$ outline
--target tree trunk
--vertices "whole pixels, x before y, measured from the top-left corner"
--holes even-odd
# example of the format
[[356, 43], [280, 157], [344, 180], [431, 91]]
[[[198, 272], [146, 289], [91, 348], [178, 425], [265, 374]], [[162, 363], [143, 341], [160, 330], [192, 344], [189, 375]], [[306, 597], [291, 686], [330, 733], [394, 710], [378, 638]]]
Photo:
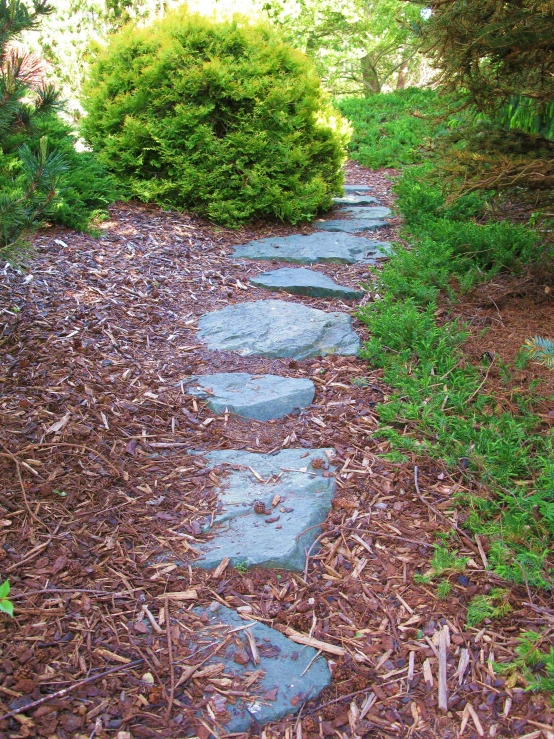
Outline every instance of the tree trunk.
[[375, 68], [373, 59], [371, 54], [367, 54], [359, 60], [360, 61], [362, 80], [364, 87], [364, 94], [367, 96], [380, 93], [381, 91], [381, 82]]
[[406, 85], [409, 68], [409, 58], [404, 58], [399, 70], [397, 79], [396, 90], [401, 90], [405, 89]]

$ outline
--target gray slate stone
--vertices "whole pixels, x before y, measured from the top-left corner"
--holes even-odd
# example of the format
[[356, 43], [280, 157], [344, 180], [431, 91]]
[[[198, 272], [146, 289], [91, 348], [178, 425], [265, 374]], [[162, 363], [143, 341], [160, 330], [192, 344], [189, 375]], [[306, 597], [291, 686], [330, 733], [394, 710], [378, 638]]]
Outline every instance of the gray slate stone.
[[188, 393], [207, 401], [208, 406], [216, 413], [223, 413], [227, 407], [230, 413], [263, 421], [279, 418], [294, 412], [311, 404], [315, 393], [314, 383], [308, 379], [298, 379], [269, 375], [254, 375], [246, 373], [219, 373], [217, 374], [192, 377], [187, 390]]
[[355, 234], [370, 231], [375, 231], [381, 228], [388, 226], [388, 222], [381, 220], [359, 219], [346, 219], [342, 220], [316, 221], [312, 225], [318, 229], [333, 232], [342, 232], [350, 234]]
[[344, 313], [329, 313], [292, 302], [276, 300], [262, 300], [229, 306], [201, 317], [198, 322], [198, 338], [212, 350], [235, 351], [244, 356], [262, 356], [271, 358], [286, 357], [302, 359], [330, 354], [356, 355], [360, 345], [359, 339], [351, 327], [351, 317]]
[[[233, 565], [239, 562], [252, 566], [302, 571], [305, 564], [305, 555], [319, 534], [319, 526], [327, 516], [335, 490], [335, 477], [323, 477], [324, 469], [314, 469], [310, 464], [316, 457], [328, 464], [324, 449], [286, 449], [272, 455], [232, 450], [218, 450], [205, 455], [209, 469], [222, 464], [229, 477], [224, 478], [218, 494], [220, 506], [213, 523], [214, 538], [196, 547], [202, 555], [193, 565], [206, 569], [215, 568], [227, 556]], [[282, 499], [268, 515], [254, 512], [254, 501], [261, 499], [269, 510], [276, 494]], [[253, 471], [265, 481], [260, 481]]]
[[369, 186], [358, 184], [345, 184], [343, 188], [345, 195], [358, 195], [367, 194], [373, 190]]
[[358, 195], [346, 193], [347, 194], [343, 197], [334, 198], [334, 203], [338, 205], [363, 206], [375, 204], [379, 204], [379, 200], [372, 196], [366, 195]]
[[359, 263], [375, 263], [377, 259], [386, 255], [391, 246], [386, 242], [379, 242], [344, 234], [312, 233], [308, 235], [293, 235], [285, 237], [271, 237], [250, 242], [234, 249], [233, 257], [240, 259], [263, 260], [273, 260], [303, 264], [326, 263], [350, 264]]
[[[230, 636], [228, 645], [220, 649], [203, 667], [213, 664], [225, 664], [224, 674], [245, 678], [256, 670], [262, 671], [262, 676], [247, 690], [255, 699], [245, 704], [241, 697], [233, 704], [225, 705], [231, 717], [224, 725], [225, 733], [238, 733], [247, 732], [254, 719], [262, 726], [298, 712], [306, 700], [316, 698], [322, 690], [330, 684], [331, 676], [326, 660], [312, 648], [298, 645], [279, 632], [257, 621], [251, 621], [251, 626], [245, 629], [249, 622], [234, 611], [214, 602], [208, 609], [195, 608], [194, 612], [208, 621], [192, 632], [190, 646], [200, 651], [202, 657], [206, 656]], [[251, 654], [247, 632], [249, 631], [258, 649], [260, 661], [256, 666], [253, 660], [242, 666], [233, 660], [237, 650]]]
[[360, 219], [381, 220], [390, 217], [392, 214], [391, 210], [387, 207], [382, 206], [368, 207], [349, 206], [340, 208], [340, 214], [347, 213], [354, 219]]
[[364, 292], [340, 285], [325, 275], [311, 270], [299, 268], [282, 268], [277, 270], [261, 274], [249, 280], [253, 285], [273, 291], [282, 291], [297, 295], [303, 295], [315, 297], [329, 297], [353, 300], [363, 297]]

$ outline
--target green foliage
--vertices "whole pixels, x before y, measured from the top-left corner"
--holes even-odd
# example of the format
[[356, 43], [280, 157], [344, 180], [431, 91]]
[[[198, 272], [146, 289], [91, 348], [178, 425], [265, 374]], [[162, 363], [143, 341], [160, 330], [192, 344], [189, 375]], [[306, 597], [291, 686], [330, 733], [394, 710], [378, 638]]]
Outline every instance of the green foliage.
[[14, 50], [10, 43], [18, 32], [34, 28], [40, 19], [52, 11], [45, 2], [34, 2], [32, 11], [20, 0], [0, 5], [0, 122], [1, 145], [0, 150], [0, 259], [18, 260], [26, 247], [28, 234], [45, 220], [81, 229], [87, 228], [96, 211], [116, 198], [115, 183], [95, 161], [91, 154], [76, 152], [70, 129], [58, 117], [59, 100], [53, 88], [43, 80], [40, 61], [32, 55]]
[[552, 47], [552, 35], [554, 24], [554, 5], [540, 0], [526, 0], [522, 2], [500, 2], [488, 0], [410, 0], [412, 4], [432, 10], [418, 25], [420, 50], [429, 56], [438, 73], [437, 80], [443, 90], [455, 94], [460, 100], [460, 106], [473, 115], [448, 144], [443, 175], [451, 184], [454, 196], [477, 190], [491, 190], [507, 193], [525, 204], [529, 213], [554, 204], [554, 55]]
[[518, 638], [519, 643], [516, 649], [516, 659], [510, 663], [496, 664], [495, 667], [498, 672], [511, 674], [517, 677], [519, 672], [527, 684], [527, 690], [535, 692], [540, 690], [554, 695], [554, 648], [548, 639], [548, 635], [532, 631], [527, 631], [520, 634]]
[[554, 21], [554, 6], [543, 0], [527, 0], [515, 3], [500, 3], [495, 0], [410, 0], [414, 5], [432, 9], [426, 19], [419, 22], [420, 48], [428, 55], [440, 73], [439, 79], [443, 86], [455, 93], [466, 91], [472, 101], [482, 110], [488, 112], [506, 105], [515, 94], [543, 106], [554, 101], [554, 55], [552, 51], [552, 32]]
[[[447, 574], [463, 572], [467, 566], [468, 557], [457, 557], [457, 551], [450, 551], [447, 547], [440, 544], [434, 544], [435, 551], [430, 564], [430, 569], [423, 575], [417, 573], [414, 577], [414, 582], [429, 583], [435, 578]], [[443, 591], [445, 586], [441, 583], [443, 586]]]
[[97, 53], [83, 100], [88, 113], [83, 125], [83, 133], [99, 153], [99, 157], [138, 198], [190, 210], [223, 225], [234, 226], [258, 218], [273, 218], [294, 223], [312, 219], [318, 211], [328, 208], [341, 185], [345, 138], [343, 123], [325, 99], [310, 60], [281, 41], [268, 26], [240, 21], [217, 23], [179, 9], [144, 30], [129, 26], [111, 38], [107, 47]]
[[245, 575], [247, 573], [248, 569], [248, 564], [247, 560], [243, 560], [245, 561], [239, 561], [234, 564], [234, 568], [237, 573], [241, 575]]
[[412, 27], [419, 14], [419, 10], [400, 0], [379, 0], [371, 2], [364, 0], [265, 0], [263, 7], [273, 23], [279, 27], [287, 40], [313, 58], [325, 86], [336, 95], [353, 94], [371, 95], [380, 93], [384, 86], [403, 88], [408, 80], [417, 84], [421, 58], [415, 51]]
[[445, 123], [436, 119], [442, 114], [443, 104], [435, 91], [418, 88], [409, 88], [392, 94], [383, 94], [360, 98], [344, 98], [338, 102], [338, 108], [343, 115], [350, 120], [353, 132], [349, 147], [350, 156], [364, 166], [372, 168], [395, 167], [421, 161], [423, 147], [430, 138], [440, 135], [447, 127]]
[[0, 586], [0, 611], [12, 617], [14, 613], [14, 607], [12, 602], [9, 598], [10, 590], [10, 585], [9, 580], [5, 580]]
[[67, 106], [75, 117], [79, 118], [82, 112], [77, 102], [87, 69], [88, 55], [91, 43], [105, 39], [112, 33], [121, 28], [123, 24], [131, 20], [143, 20], [155, 15], [167, 7], [167, 0], [56, 0], [53, 10], [41, 23], [32, 36], [25, 37], [25, 41], [39, 49], [41, 56], [48, 59], [52, 73], [67, 102]]
[[445, 600], [451, 592], [452, 588], [451, 584], [446, 580], [442, 580], [437, 586], [437, 595], [440, 600]]
[[492, 588], [489, 594], [481, 594], [474, 597], [470, 602], [467, 609], [466, 622], [467, 626], [471, 627], [476, 626], [487, 619], [501, 618], [508, 614], [512, 609], [508, 601], [509, 591], [501, 588]]
[[[469, 365], [462, 350], [467, 331], [461, 322], [449, 320], [444, 303], [455, 302], [459, 293], [503, 270], [517, 273], [525, 264], [553, 258], [552, 248], [546, 249], [539, 233], [530, 228], [487, 219], [486, 193], [471, 193], [450, 204], [441, 190], [437, 172], [430, 162], [405, 170], [396, 187], [398, 208], [405, 220], [405, 239], [411, 246], [394, 245], [391, 258], [378, 274], [376, 291], [382, 298], [361, 308], [359, 316], [371, 333], [361, 353], [373, 366], [384, 368], [384, 379], [395, 391], [378, 409], [382, 425], [380, 433], [397, 452], [431, 455], [488, 490], [486, 495], [460, 498], [468, 510], [466, 527], [489, 538], [489, 564], [498, 574], [516, 582], [547, 588], [553, 587], [548, 554], [554, 532], [554, 471], [552, 434], [542, 432], [540, 420], [532, 412], [532, 393], [513, 395], [511, 408], [482, 388], [488, 367]], [[510, 380], [511, 366], [497, 365], [505, 382]]]
[[533, 339], [530, 339], [525, 342], [524, 349], [526, 353], [530, 356], [532, 360], [541, 364], [551, 369], [554, 369], [554, 341], [550, 339], [538, 336]]

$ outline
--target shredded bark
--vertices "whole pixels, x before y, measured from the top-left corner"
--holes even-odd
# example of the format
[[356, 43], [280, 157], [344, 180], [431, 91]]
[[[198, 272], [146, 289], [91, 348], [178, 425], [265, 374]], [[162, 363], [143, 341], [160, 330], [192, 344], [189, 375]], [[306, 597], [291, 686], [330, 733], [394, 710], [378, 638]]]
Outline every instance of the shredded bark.
[[[332, 670], [332, 685], [294, 717], [258, 731], [264, 739], [333, 737], [403, 737], [552, 736], [553, 719], [546, 698], [524, 692], [524, 683], [497, 676], [492, 663], [512, 660], [519, 629], [545, 629], [545, 639], [553, 639], [554, 615], [546, 596], [513, 585], [510, 590], [511, 614], [479, 628], [464, 628], [465, 607], [474, 594], [487, 593], [499, 580], [486, 569], [486, 541], [475, 545], [461, 534], [456, 545], [460, 556], [470, 557], [468, 573], [448, 577], [453, 589], [446, 600], [438, 600], [435, 586], [414, 583], [413, 575], [427, 570], [438, 535], [459, 525], [452, 498], [464, 489], [464, 480], [427, 459], [396, 464], [382, 458], [389, 446], [375, 434], [378, 424], [375, 407], [390, 394], [379, 373], [358, 358], [333, 356], [300, 362], [207, 352], [195, 336], [198, 316], [232, 303], [277, 296], [249, 285], [249, 278], [281, 264], [230, 260], [231, 246], [274, 233], [292, 233], [293, 228], [261, 226], [234, 232], [218, 229], [187, 216], [133, 203], [114, 206], [96, 238], [62, 229], [46, 229], [35, 238], [36, 255], [25, 273], [5, 266], [0, 287], [0, 475], [0, 573], [11, 582], [16, 617], [0, 619], [0, 737], [146, 737], [223, 736], [227, 705], [248, 696], [257, 676], [234, 680], [191, 654], [188, 635], [199, 623], [193, 608], [218, 600], [323, 651]], [[214, 512], [220, 476], [188, 451], [232, 448], [266, 452], [287, 447], [335, 447], [337, 496], [303, 574], [253, 569], [242, 575], [228, 565], [211, 572], [156, 561], [157, 555], [171, 551], [180, 561], [193, 562], [203, 523]], [[214, 413], [184, 393], [180, 381], [193, 374], [234, 370], [312, 378], [317, 388], [314, 404], [298, 415], [264, 423]], [[315, 269], [347, 285], [367, 284], [366, 302], [372, 299], [372, 276], [366, 265], [315, 265]], [[370, 184], [384, 204], [392, 204], [389, 176], [349, 165], [350, 180]], [[301, 301], [321, 309], [356, 312], [351, 303], [280, 295], [279, 299]]]

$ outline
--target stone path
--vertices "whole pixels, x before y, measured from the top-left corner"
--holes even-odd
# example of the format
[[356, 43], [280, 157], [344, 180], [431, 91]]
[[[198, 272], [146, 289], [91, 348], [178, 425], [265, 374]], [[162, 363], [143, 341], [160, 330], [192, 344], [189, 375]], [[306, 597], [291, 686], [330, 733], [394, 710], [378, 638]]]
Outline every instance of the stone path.
[[188, 393], [205, 401], [210, 409], [217, 414], [228, 412], [236, 415], [263, 421], [280, 418], [311, 405], [315, 392], [312, 380], [288, 378], [272, 375], [254, 375], [238, 372], [236, 373], [221, 373], [187, 378]]
[[328, 313], [299, 304], [278, 300], [265, 300], [233, 305], [205, 315], [198, 321], [198, 337], [212, 350], [235, 351], [244, 356], [261, 356], [271, 358], [287, 357], [298, 360], [330, 354], [355, 355], [359, 348], [359, 339], [352, 329], [350, 316], [343, 313]]
[[[316, 232], [306, 235], [293, 235], [285, 237], [273, 237], [252, 241], [234, 249], [233, 257], [237, 259], [245, 259], [261, 261], [274, 260], [307, 265], [321, 263], [351, 264], [360, 263], [372, 264], [387, 255], [389, 247], [387, 243], [361, 238], [344, 233], [327, 233]], [[323, 222], [317, 222], [319, 228]]]
[[[198, 549], [198, 558], [191, 565], [205, 569], [254, 566], [303, 572], [308, 554], [316, 548], [321, 525], [329, 513], [335, 490], [333, 467], [334, 449], [290, 448], [269, 455], [241, 450], [218, 450], [202, 454], [211, 473], [218, 481], [218, 508], [203, 530], [210, 536]], [[207, 663], [227, 675], [248, 676], [250, 671], [260, 671], [248, 698], [226, 707], [230, 718], [224, 726], [226, 732], [243, 732], [297, 711], [305, 700], [316, 697], [331, 681], [327, 662], [310, 647], [301, 647], [279, 632], [234, 611], [217, 604], [206, 612], [197, 612], [203, 625], [190, 636], [193, 651], [215, 647], [219, 653]], [[334, 353], [342, 355], [357, 355], [360, 344], [347, 313], [317, 310], [292, 300], [267, 299], [230, 305], [200, 317], [197, 338], [213, 351], [231, 351], [243, 356], [286, 357], [298, 360]], [[265, 238], [234, 248], [234, 259], [271, 260], [300, 264], [333, 263], [342, 264], [373, 263], [388, 254], [389, 244], [354, 235], [386, 227], [390, 209], [381, 206], [364, 185], [347, 185], [344, 197], [335, 199], [341, 218], [316, 221], [311, 234]], [[233, 372], [189, 377], [186, 392], [204, 401], [217, 414], [232, 413], [263, 422], [301, 411], [312, 403], [316, 388], [311, 380]], [[317, 271], [302, 268], [284, 267], [251, 278], [251, 283], [265, 289], [294, 295], [352, 300], [360, 298], [364, 292], [341, 285]]]
[[248, 690], [248, 699], [239, 698], [233, 703], [228, 703], [222, 695], [220, 701], [231, 717], [225, 727], [227, 732], [246, 732], [254, 721], [261, 725], [277, 720], [297, 711], [306, 699], [315, 697], [330, 684], [331, 676], [326, 660], [318, 654], [314, 648], [300, 646], [278, 632], [256, 621], [243, 620], [238, 613], [215, 602], [206, 612], [196, 608], [194, 612], [203, 618], [203, 625], [191, 635], [191, 646], [204, 655], [219, 648], [217, 654], [202, 665], [203, 670], [214, 668], [214, 676], [219, 674], [239, 678], [249, 672], [259, 672], [260, 676]]
[[231, 450], [214, 451], [205, 455], [209, 468], [221, 467], [224, 476], [219, 495], [220, 507], [214, 518], [212, 527], [216, 535], [200, 549], [201, 555], [194, 565], [206, 568], [215, 568], [224, 558], [229, 558], [231, 564], [254, 565], [298, 571], [303, 571], [307, 551], [318, 536], [318, 525], [325, 520], [336, 488], [331, 466], [334, 451], [330, 449], [284, 449], [273, 455]]
[[254, 285], [273, 291], [279, 291], [297, 295], [301, 295], [313, 297], [329, 297], [347, 300], [355, 300], [363, 297], [363, 291], [340, 285], [325, 275], [311, 270], [296, 268], [283, 268], [270, 272], [261, 274], [249, 281]]

